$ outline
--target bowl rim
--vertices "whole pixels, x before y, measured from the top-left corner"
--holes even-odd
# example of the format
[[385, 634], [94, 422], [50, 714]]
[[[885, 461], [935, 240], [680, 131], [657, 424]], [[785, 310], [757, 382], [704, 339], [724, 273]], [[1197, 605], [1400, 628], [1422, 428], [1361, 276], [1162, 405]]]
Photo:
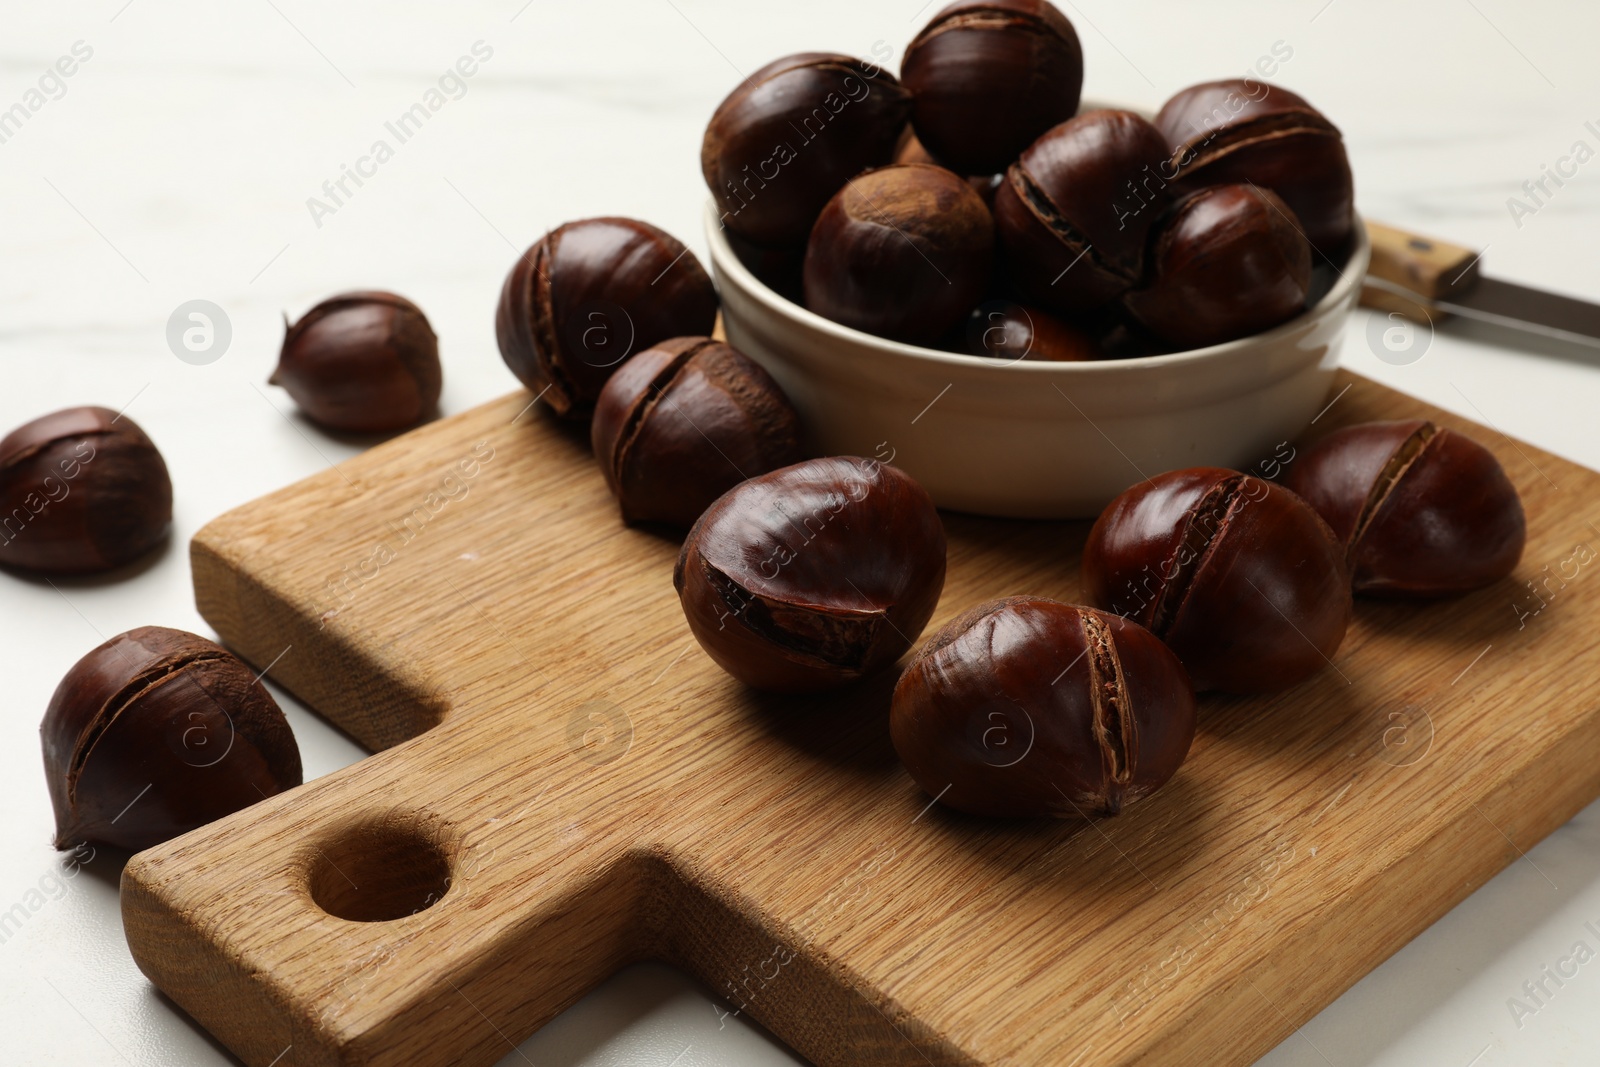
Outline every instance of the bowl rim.
[[836, 323], [779, 294], [754, 275], [733, 250], [713, 197], [706, 200], [705, 226], [713, 267], [769, 312], [837, 341], [927, 363], [971, 370], [986, 367], [993, 371], [1045, 375], [1114, 375], [1149, 368], [1174, 367], [1221, 359], [1257, 348], [1267, 349], [1347, 306], [1365, 278], [1372, 248], [1361, 214], [1352, 211], [1354, 241], [1343, 267], [1335, 266], [1338, 277], [1325, 295], [1304, 312], [1266, 331], [1214, 345], [1158, 355], [1083, 361], [1000, 361], [980, 356], [938, 350], [887, 339]]

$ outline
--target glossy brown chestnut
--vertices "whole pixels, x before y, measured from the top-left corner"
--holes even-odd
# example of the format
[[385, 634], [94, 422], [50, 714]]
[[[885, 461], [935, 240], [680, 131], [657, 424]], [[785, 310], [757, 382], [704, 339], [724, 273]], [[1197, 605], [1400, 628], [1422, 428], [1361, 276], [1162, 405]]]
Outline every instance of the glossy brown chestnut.
[[980, 197], [964, 179], [938, 166], [907, 163], [883, 168], [854, 178], [825, 206], [810, 236], [804, 266], [804, 293], [807, 308], [845, 326], [906, 343], [932, 345], [957, 325], [979, 301], [989, 284], [994, 250], [994, 221]]
[[713, 283], [695, 256], [673, 237], [648, 223], [626, 218], [598, 218], [571, 222], [549, 232], [520, 257], [506, 278], [496, 316], [496, 334], [502, 357], [523, 384], [560, 415], [585, 419], [609, 376], [628, 356], [672, 337], [710, 334], [719, 306]]
[[1142, 274], [1147, 234], [1172, 197], [1167, 183], [1160, 178], [1159, 167], [1167, 153], [1165, 141], [1148, 121], [1128, 111], [1089, 111], [1049, 130], [1030, 145], [1007, 171], [995, 198], [994, 214], [998, 234], [1014, 284], [1029, 298], [1063, 314], [1095, 310], [1113, 302], [1136, 284]]
[[171, 528], [173, 492], [166, 464], [153, 442], [129, 417], [99, 406], [64, 409], [22, 425], [0, 440], [0, 565], [42, 572], [67, 574], [105, 571], [132, 562], [154, 549], [166, 538]]
[[1187, 756], [1196, 728], [1195, 696], [1187, 674], [1173, 652], [1145, 628], [1118, 616], [1042, 598], [1017, 596], [982, 604], [961, 615], [936, 634], [911, 661], [895, 688], [890, 717], [891, 735], [899, 757], [923, 790], [952, 808], [979, 815], [1022, 817], [1112, 815], [1163, 786]]
[[920, 140], [940, 163], [963, 174], [995, 174], [1005, 169], [1042, 133], [1076, 114], [1083, 81], [1083, 58], [1080, 42], [1070, 21], [1047, 0], [959, 0], [938, 12], [907, 47], [900, 73], [912, 99], [912, 121]]
[[329, 429], [359, 433], [385, 433], [410, 428], [434, 413], [443, 387], [437, 339], [423, 312], [411, 301], [389, 292], [364, 291], [342, 294], [319, 303], [286, 330], [278, 365], [269, 382], [284, 387], [308, 418]]
[[250, 668], [215, 643], [183, 631], [146, 626], [114, 637], [80, 659], [57, 686], [41, 726], [45, 767], [57, 824], [55, 843], [60, 850], [85, 842], [136, 850], [149, 847], [302, 783], [302, 769], [298, 747], [284, 715]]
[[988, 301], [970, 313], [966, 329], [967, 350], [970, 354], [1007, 361], [1072, 362], [1096, 360], [1106, 357], [1096, 340], [1086, 331], [1042, 310], [1003, 300]]
[[710, 657], [736, 678], [758, 689], [792, 692], [823, 690], [850, 683], [894, 662], [910, 646], [930, 618], [943, 587], [946, 559], [943, 525], [926, 490], [902, 471], [867, 458], [834, 457], [810, 460], [745, 481], [717, 500], [696, 522], [682, 548], [673, 579], [692, 632]]
[[1526, 538], [1525, 518], [1519, 495], [1493, 454], [1471, 438], [1425, 420], [1366, 423], [1343, 428], [1321, 439], [1288, 467], [1284, 483], [1318, 511], [1344, 546], [1356, 593], [1411, 597], [1437, 597], [1463, 593], [1509, 576], [1521, 558]]
[[1145, 285], [1124, 298], [1129, 312], [1154, 334], [1180, 348], [1198, 348], [1248, 336], [1280, 324], [1304, 312], [1311, 284], [1312, 251], [1291, 211], [1278, 196], [1265, 188], [1240, 185], [1219, 185], [1198, 190], [1172, 207], [1153, 233]]
[[728, 345], [704, 336], [669, 340], [634, 356], [605, 384], [590, 428], [594, 453], [627, 522], [663, 522], [688, 528], [715, 499], [741, 481], [800, 461], [800, 420], [785, 395], [764, 369]]
[[1315, 250], [1337, 262], [1353, 230], [1353, 178], [1341, 132], [1323, 114], [1294, 92], [1251, 79], [1231, 79], [1194, 85], [1168, 99], [1154, 120], [1171, 152], [1164, 173], [1186, 188], [1228, 183], [1248, 183], [1272, 189], [1291, 207]]
[[1272, 692], [1290, 687], [1329, 664], [1343, 639], [1352, 609], [1349, 581], [1341, 547], [1326, 524], [1304, 500], [1284, 488], [1238, 472], [1213, 467], [1173, 471], [1142, 482], [1115, 498], [1094, 524], [1083, 552], [1082, 575], [1085, 598], [1092, 604], [1139, 622], [1165, 641], [1189, 671], [1197, 689], [1241, 693]]
[[701, 152], [702, 173], [718, 205], [725, 228], [758, 244], [776, 247], [803, 243], [823, 206], [852, 176], [890, 162], [911, 108], [907, 92], [892, 75], [867, 62], [836, 54], [804, 53], [776, 60], [747, 77], [718, 107], [705, 132]]

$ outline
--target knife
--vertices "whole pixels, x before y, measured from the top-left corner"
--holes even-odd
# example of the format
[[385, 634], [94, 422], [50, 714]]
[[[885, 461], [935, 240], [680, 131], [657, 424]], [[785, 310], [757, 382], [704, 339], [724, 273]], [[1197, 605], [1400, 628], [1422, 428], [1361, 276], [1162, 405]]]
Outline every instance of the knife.
[[1367, 223], [1373, 253], [1360, 300], [1363, 306], [1398, 314], [1425, 324], [1452, 314], [1520, 331], [1600, 349], [1600, 305], [1481, 275], [1481, 252], [1374, 222]]

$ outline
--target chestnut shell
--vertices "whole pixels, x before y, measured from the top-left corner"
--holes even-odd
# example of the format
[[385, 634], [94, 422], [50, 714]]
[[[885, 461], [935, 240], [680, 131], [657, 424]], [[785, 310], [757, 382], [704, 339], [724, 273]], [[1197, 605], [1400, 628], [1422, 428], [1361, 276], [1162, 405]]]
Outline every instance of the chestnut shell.
[[420, 307], [395, 293], [357, 290], [323, 300], [286, 330], [278, 365], [268, 383], [282, 386], [311, 420], [331, 429], [360, 433], [382, 433], [411, 428], [435, 412], [442, 390], [442, 374], [436, 336]]
[[1316, 509], [1345, 547], [1354, 589], [1358, 594], [1427, 598], [1460, 594], [1508, 576], [1520, 561], [1526, 541], [1526, 521], [1519, 495], [1493, 454], [1471, 438], [1422, 419], [1356, 424], [1324, 436], [1288, 468], [1284, 483]]
[[799, 416], [767, 371], [728, 345], [704, 336], [672, 339], [634, 356], [608, 381], [601, 394], [591, 426], [593, 451], [627, 522], [655, 521], [688, 527], [722, 494], [743, 480], [801, 460]]
[[1167, 783], [1186, 757], [1195, 732], [1196, 708], [1192, 684], [1175, 654], [1145, 628], [1118, 616], [1042, 598], [1018, 596], [978, 605], [942, 628], [915, 656], [896, 685], [890, 717], [891, 734], [899, 757], [924, 791], [954, 809], [994, 817], [1112, 815]]
[[994, 221], [982, 200], [966, 180], [941, 167], [925, 164], [897, 164], [856, 177], [828, 202], [811, 233], [802, 273], [807, 308], [843, 325], [909, 344], [933, 345], [963, 320], [989, 287], [994, 250]]
[[168, 470], [157, 447], [132, 419], [103, 407], [78, 407], [55, 412], [22, 425], [0, 439], [0, 565], [47, 573], [78, 574], [106, 571], [134, 561], [157, 547], [169, 534], [172, 521], [173, 490]]
[[1272, 189], [1289, 205], [1304, 228], [1307, 239], [1318, 253], [1336, 261], [1348, 244], [1354, 225], [1353, 175], [1339, 128], [1303, 98], [1287, 89], [1252, 80], [1228, 79], [1199, 84], [1180, 91], [1164, 104], [1154, 121], [1171, 151], [1169, 170], [1185, 188], [1227, 183], [1249, 183]]
[[1198, 190], [1173, 206], [1152, 235], [1147, 284], [1124, 298], [1129, 312], [1163, 341], [1185, 348], [1199, 348], [1255, 334], [1290, 320], [1304, 311], [1312, 280], [1312, 251], [1289, 207], [1271, 190], [1241, 185], [1220, 185]]
[[1163, 137], [1146, 119], [1128, 111], [1096, 110], [1079, 115], [1042, 134], [1007, 171], [994, 200], [994, 218], [1012, 280], [1023, 295], [1061, 314], [1098, 310], [1119, 298], [1140, 280], [1148, 233], [1172, 197], [1158, 170], [1167, 152]]
[[629, 218], [608, 217], [569, 222], [549, 232], [520, 256], [505, 280], [496, 314], [496, 335], [503, 359], [520, 380], [560, 415], [586, 419], [607, 379], [628, 356], [673, 337], [710, 334], [715, 322], [719, 302], [711, 280], [694, 254], [672, 236], [647, 223]]
[[114, 637], [85, 655], [69, 670], [54, 693], [40, 728], [46, 773], [57, 823], [56, 848], [65, 849], [87, 842], [134, 850], [152, 846], [302, 783], [299, 749], [284, 715], [250, 668], [220, 646], [197, 635], [161, 627], [142, 627]]
[[959, 0], [937, 13], [907, 47], [901, 69], [902, 80], [912, 99], [912, 121], [920, 141], [937, 161], [962, 174], [994, 174], [1004, 170], [1040, 134], [1077, 113], [1083, 78], [1083, 57], [1080, 42], [1070, 20], [1046, 0]]
[[799, 463], [741, 483], [717, 500], [696, 522], [681, 549], [673, 579], [692, 632], [705, 650], [724, 670], [754, 688], [792, 692], [816, 691], [850, 683], [892, 663], [909, 648], [931, 616], [943, 587], [946, 563], [945, 531], [928, 493], [906, 473], [873, 459], [830, 457]]
[[891, 161], [911, 107], [907, 92], [891, 74], [867, 62], [832, 53], [800, 53], [771, 62], [742, 81], [718, 107], [706, 128], [701, 147], [701, 171], [716, 201], [726, 229], [760, 246], [802, 245], [823, 205], [853, 176]]
[[1143, 624], [1168, 644], [1187, 668], [1197, 689], [1244, 693], [1274, 692], [1303, 681], [1330, 663], [1344, 637], [1353, 606], [1342, 546], [1312, 507], [1290, 490], [1238, 472], [1211, 467], [1171, 471], [1135, 485], [1111, 502], [1092, 528], [1083, 553], [1082, 580], [1087, 602]]

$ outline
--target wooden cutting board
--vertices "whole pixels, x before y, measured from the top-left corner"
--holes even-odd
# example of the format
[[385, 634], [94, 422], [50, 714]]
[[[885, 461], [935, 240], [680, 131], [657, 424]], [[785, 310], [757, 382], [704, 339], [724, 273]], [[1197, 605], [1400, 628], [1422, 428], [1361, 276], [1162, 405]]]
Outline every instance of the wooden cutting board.
[[[232, 648], [379, 754], [133, 858], [122, 879], [126, 936], [142, 970], [249, 1065], [487, 1065], [616, 970], [641, 958], [671, 961], [818, 1064], [1247, 1065], [1600, 793], [1600, 652], [1591, 625], [1599, 610], [1600, 476], [1354, 376], [1317, 426], [1420, 415], [1465, 430], [1494, 450], [1524, 496], [1531, 539], [1515, 578], [1443, 606], [1364, 602], [1332, 669], [1274, 699], [1205, 698], [1191, 760], [1161, 793], [1112, 821], [1000, 824], [933, 807], [896, 762], [887, 733], [892, 671], [849, 692], [806, 699], [754, 695], [718, 670], [691, 638], [670, 582], [676, 542], [621, 525], [582, 434], [556, 424], [519, 394], [426, 427], [218, 519], [196, 536], [192, 554], [200, 610]], [[1045, 524], [948, 516], [950, 574], [933, 627], [982, 599], [1022, 592], [1075, 600], [1085, 523]]]

